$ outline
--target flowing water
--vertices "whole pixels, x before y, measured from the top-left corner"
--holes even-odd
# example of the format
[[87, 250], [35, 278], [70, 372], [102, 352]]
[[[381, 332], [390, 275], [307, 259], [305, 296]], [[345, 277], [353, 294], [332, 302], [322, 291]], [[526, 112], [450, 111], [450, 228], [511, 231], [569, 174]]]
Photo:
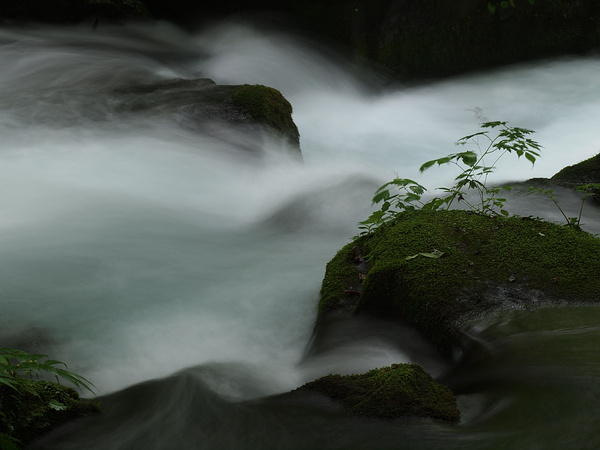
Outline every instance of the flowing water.
[[[286, 35], [231, 21], [191, 35], [167, 24], [62, 28], [10, 27], [0, 28], [0, 271], [2, 278], [0, 329], [1, 346], [18, 346], [50, 354], [93, 382], [105, 405], [103, 415], [79, 422], [41, 443], [38, 448], [83, 449], [452, 448], [598, 448], [600, 311], [590, 306], [514, 312], [466, 326], [474, 347], [452, 362], [441, 360], [413, 329], [375, 320], [357, 319], [336, 324], [318, 354], [306, 354], [314, 322], [320, 284], [327, 261], [356, 233], [356, 223], [369, 215], [372, 191], [397, 173], [434, 188], [448, 184], [456, 174], [438, 168], [418, 175], [421, 162], [452, 152], [455, 139], [477, 131], [477, 114], [535, 130], [545, 150], [533, 169], [528, 162], [502, 161], [492, 180], [498, 182], [550, 176], [563, 167], [595, 155], [600, 149], [597, 120], [600, 109], [600, 59], [594, 57], [548, 61], [413, 87], [393, 86], [305, 37]], [[210, 77], [220, 84], [260, 83], [278, 88], [292, 102], [305, 163], [284, 157], [280, 143], [264, 140], [258, 158], [239, 148], [246, 138], [229, 129], [208, 135], [181, 125], [181, 117], [171, 113], [126, 113], [116, 107], [115, 92], [124, 87], [177, 78]], [[276, 396], [326, 373], [360, 373], [374, 367], [415, 360], [458, 392], [463, 421], [457, 426], [408, 421], [382, 422], [346, 417], [320, 400]], [[519, 197], [510, 203], [515, 213], [561, 219], [548, 201]], [[584, 213], [585, 230], [600, 233], [599, 211], [588, 205]], [[564, 192], [561, 201], [571, 216], [578, 212], [579, 198]]]

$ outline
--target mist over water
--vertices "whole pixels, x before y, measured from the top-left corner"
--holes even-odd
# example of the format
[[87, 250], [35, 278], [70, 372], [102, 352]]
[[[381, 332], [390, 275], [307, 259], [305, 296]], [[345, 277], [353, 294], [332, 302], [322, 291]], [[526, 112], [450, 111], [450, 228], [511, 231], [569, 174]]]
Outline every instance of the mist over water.
[[[256, 424], [268, 437], [253, 434], [240, 424], [254, 414], [224, 401], [246, 400], [287, 391], [329, 372], [354, 373], [397, 362], [418, 361], [435, 374], [447, 369], [409, 329], [400, 332], [384, 323], [340, 324], [320, 356], [302, 362], [313, 328], [320, 285], [327, 261], [357, 232], [356, 223], [369, 215], [373, 190], [396, 175], [417, 180], [432, 189], [450, 183], [456, 174], [440, 168], [418, 175], [418, 168], [424, 161], [451, 153], [458, 138], [477, 131], [476, 108], [489, 118], [538, 131], [534, 136], [545, 148], [534, 168], [526, 161], [503, 160], [491, 181], [499, 182], [551, 176], [561, 168], [587, 159], [600, 151], [596, 120], [600, 111], [600, 59], [595, 57], [546, 61], [415, 87], [394, 86], [306, 39], [230, 21], [190, 35], [168, 24], [59, 28], [7, 28], [0, 30], [0, 62], [0, 89], [0, 271], [3, 275], [0, 324], [1, 345], [35, 348], [69, 364], [69, 369], [93, 381], [100, 396], [185, 370], [183, 376], [149, 391], [196, 390], [207, 408], [217, 415], [240, 417], [223, 421], [233, 431], [210, 448], [252, 448], [286, 428], [299, 447], [321, 441], [321, 448], [333, 448], [312, 430], [321, 418], [302, 416], [296, 429], [262, 403]], [[209, 136], [184, 126], [175, 114], [122, 113], [115, 89], [170, 79], [210, 77], [220, 84], [258, 83], [278, 88], [294, 106], [294, 119], [300, 130], [304, 164], [283, 156], [278, 142], [264, 141], [259, 159], [238, 147], [245, 138], [228, 129]], [[560, 220], [560, 213], [538, 199], [519, 197], [511, 201], [516, 213]], [[585, 229], [600, 233], [599, 210], [589, 207], [584, 212]], [[147, 396], [143, 385], [107, 401], [112, 405]], [[351, 434], [366, 446], [381, 437], [375, 426], [363, 435]], [[331, 427], [341, 435], [357, 424], [344, 421]], [[140, 424], [132, 426], [152, 444], [152, 435]], [[115, 428], [109, 413], [99, 436]], [[408, 433], [403, 428], [385, 431], [395, 439]], [[110, 448], [132, 448], [129, 436]], [[579, 205], [576, 197], [566, 202], [576, 215]], [[597, 340], [597, 329], [589, 326], [584, 333]], [[466, 448], [458, 435], [453, 448]]]

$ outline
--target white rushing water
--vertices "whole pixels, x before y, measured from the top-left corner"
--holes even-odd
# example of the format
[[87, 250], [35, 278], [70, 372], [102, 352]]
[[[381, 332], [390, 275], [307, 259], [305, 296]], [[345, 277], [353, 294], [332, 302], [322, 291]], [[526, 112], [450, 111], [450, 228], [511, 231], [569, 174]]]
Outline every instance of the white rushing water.
[[[37, 345], [94, 382], [100, 394], [192, 366], [223, 362], [237, 364], [256, 375], [259, 394], [289, 390], [320, 373], [358, 371], [411, 359], [406, 354], [375, 339], [344, 348], [321, 366], [298, 366], [312, 331], [320, 285], [327, 261], [356, 233], [355, 223], [368, 215], [373, 189], [396, 174], [415, 179], [432, 188], [448, 183], [456, 175], [436, 168], [419, 177], [417, 169], [423, 161], [452, 152], [455, 139], [478, 130], [474, 110], [480, 108], [487, 117], [535, 130], [545, 152], [533, 169], [528, 162], [502, 161], [494, 181], [549, 177], [563, 167], [594, 156], [600, 149], [596, 120], [600, 111], [600, 60], [596, 57], [547, 61], [413, 88], [384, 88], [377, 77], [358, 71], [349, 61], [321, 52], [312, 42], [236, 23], [225, 23], [191, 36], [167, 24], [112, 27], [0, 29], [0, 229], [2, 277], [0, 339]], [[235, 139], [221, 140], [184, 129], [171, 117], [116, 114], [109, 93], [122, 86], [175, 78], [210, 77], [220, 84], [260, 83], [280, 89], [294, 106], [294, 119], [300, 130], [304, 165], [277, 155], [277, 143], [266, 144], [264, 159], [258, 161], [235, 149]], [[231, 385], [217, 386], [221, 393], [242, 398], [257, 394]], [[598, 215], [583, 219], [598, 233]], [[528, 213], [542, 216], [542, 206]]]

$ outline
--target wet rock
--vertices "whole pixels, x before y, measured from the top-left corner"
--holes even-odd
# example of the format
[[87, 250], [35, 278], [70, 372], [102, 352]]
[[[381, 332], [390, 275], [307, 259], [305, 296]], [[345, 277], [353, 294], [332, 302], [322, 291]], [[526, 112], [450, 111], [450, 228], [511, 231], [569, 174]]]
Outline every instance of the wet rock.
[[[600, 301], [600, 259], [600, 239], [580, 230], [535, 219], [489, 217], [464, 211], [416, 212], [402, 214], [396, 222], [345, 246], [328, 264], [322, 286], [319, 306], [318, 321], [325, 321], [332, 315], [364, 314], [398, 318], [416, 326], [445, 356], [451, 356], [457, 347], [461, 347], [459, 325], [468, 320], [505, 309], [534, 308], [545, 305]], [[362, 283], [354, 259], [356, 246], [369, 261], [369, 269]], [[443, 258], [411, 258], [409, 256], [435, 249], [445, 252]], [[349, 298], [346, 291], [356, 289], [360, 286], [360, 295]]]
[[259, 85], [217, 85], [212, 79], [181, 79], [165, 80], [149, 84], [128, 86], [114, 91], [112, 103], [118, 113], [147, 114], [161, 116], [170, 114], [184, 128], [195, 130], [224, 139], [232, 138], [232, 128], [244, 136], [243, 142], [237, 141], [238, 146], [243, 146], [252, 151], [258, 151], [266, 136], [281, 140], [282, 147], [297, 157], [301, 157], [298, 130], [292, 118], [292, 106], [277, 89]]
[[405, 417], [421, 417], [450, 422], [458, 422], [460, 416], [454, 396], [448, 387], [438, 383], [417, 364], [394, 364], [388, 367], [373, 369], [364, 374], [356, 375], [329, 375], [308, 383], [301, 387], [298, 391], [316, 391], [343, 405], [345, 411], [351, 415], [364, 416], [385, 419], [393, 419]]
[[[562, 186], [573, 187], [577, 188], [589, 184], [600, 184], [600, 153], [577, 164], [567, 166], [550, 178], [550, 181]], [[598, 203], [600, 200], [600, 188], [591, 186], [590, 191], [593, 195], [594, 200]]]

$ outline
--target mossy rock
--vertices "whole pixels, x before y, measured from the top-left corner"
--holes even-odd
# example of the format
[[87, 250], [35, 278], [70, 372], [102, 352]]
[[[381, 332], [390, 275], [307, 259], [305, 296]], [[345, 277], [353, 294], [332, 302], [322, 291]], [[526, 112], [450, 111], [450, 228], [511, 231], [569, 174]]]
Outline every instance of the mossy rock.
[[319, 392], [342, 404], [347, 412], [352, 415], [373, 417], [384, 419], [392, 419], [406, 417], [423, 417], [450, 422], [457, 422], [460, 416], [453, 393], [447, 387], [436, 382], [419, 364], [395, 364], [389, 367], [374, 369], [364, 374], [358, 375], [329, 375], [308, 383], [298, 389]]
[[[556, 184], [571, 187], [575, 187], [592, 183], [599, 184], [600, 182], [600, 152], [599, 154], [577, 164], [565, 167], [549, 179]], [[597, 189], [594, 196], [596, 200], [600, 200], [600, 193]]]
[[0, 387], [0, 432], [17, 440], [26, 445], [56, 427], [78, 418], [97, 413], [101, 411], [101, 406], [98, 401], [81, 399], [78, 393], [73, 389], [53, 382], [43, 381], [25, 382], [20, 386], [18, 391], [4, 385]]
[[284, 97], [279, 90], [261, 85], [250, 85], [246, 84], [244, 85], [235, 87], [232, 92], [232, 97], [234, 105], [246, 112], [257, 122], [266, 126], [287, 137], [291, 143], [299, 147], [299, 132], [297, 127], [292, 118], [293, 107]]
[[126, 86], [113, 91], [111, 103], [118, 113], [155, 114], [162, 116], [170, 113], [181, 126], [210, 134], [215, 134], [227, 140], [229, 133], [223, 133], [223, 129], [236, 129], [247, 137], [244, 143], [235, 142], [239, 145], [246, 145], [249, 149], [254, 151], [262, 147], [260, 138], [265, 132], [283, 140], [293, 156], [301, 157], [298, 129], [292, 118], [292, 106], [277, 89], [259, 85], [218, 85], [212, 79], [170, 79], [147, 84]]
[[[322, 285], [318, 321], [326, 320], [329, 315], [363, 313], [398, 317], [414, 325], [446, 355], [450, 355], [455, 345], [459, 344], [457, 326], [466, 320], [507, 308], [530, 308], [567, 302], [600, 302], [600, 239], [580, 230], [543, 221], [517, 217], [507, 218], [485, 216], [465, 211], [416, 211], [402, 214], [396, 221], [344, 247], [328, 264]], [[367, 275], [361, 275], [361, 266], [368, 263]], [[364, 256], [357, 258], [357, 252]]]

